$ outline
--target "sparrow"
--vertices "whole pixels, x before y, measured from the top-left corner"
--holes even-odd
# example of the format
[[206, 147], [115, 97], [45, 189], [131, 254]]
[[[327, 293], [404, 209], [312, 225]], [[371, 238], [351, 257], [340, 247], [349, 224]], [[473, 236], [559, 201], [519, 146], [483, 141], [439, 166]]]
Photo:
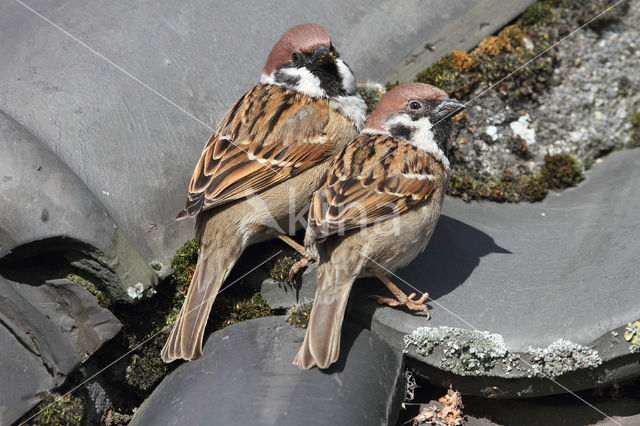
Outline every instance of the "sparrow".
[[206, 144], [191, 178], [185, 207], [177, 218], [196, 216], [196, 236], [200, 242], [198, 261], [184, 304], [161, 354], [163, 361], [168, 362], [178, 359], [193, 360], [202, 356], [202, 343], [206, 324], [216, 296], [235, 263], [248, 245], [278, 237], [307, 257], [302, 246], [288, 237], [290, 218], [307, 206], [320, 178], [326, 170], [330, 161], [346, 144], [358, 134], [365, 121], [365, 103], [357, 92], [355, 76], [334, 47], [327, 32], [320, 25], [306, 24], [293, 27], [282, 36], [270, 52], [259, 83], [240, 98], [230, 109]]
[[430, 85], [415, 83], [395, 87], [386, 94], [368, 119], [362, 133], [348, 144], [332, 162], [311, 202], [305, 239], [305, 249], [317, 259], [317, 288], [306, 335], [293, 363], [302, 369], [308, 369], [316, 365], [323, 369], [329, 367], [339, 356], [341, 328], [350, 291], [354, 280], [359, 277], [376, 276], [395, 297], [377, 297], [378, 303], [405, 307], [411, 310], [428, 312], [424, 303], [428, 297], [427, 293], [415, 301], [415, 293], [406, 296], [385, 274], [407, 265], [426, 247], [439, 217], [450, 174], [450, 164], [445, 154], [451, 128], [450, 118], [465, 108], [463, 104], [448, 98], [445, 92]]

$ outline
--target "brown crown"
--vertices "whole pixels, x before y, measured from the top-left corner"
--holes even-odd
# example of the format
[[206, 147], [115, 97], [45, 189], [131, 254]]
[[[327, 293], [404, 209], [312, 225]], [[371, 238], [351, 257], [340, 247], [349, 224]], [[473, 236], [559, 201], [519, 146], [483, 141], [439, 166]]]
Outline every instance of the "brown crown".
[[381, 131], [385, 132], [384, 125], [389, 116], [406, 110], [407, 104], [410, 100], [442, 100], [447, 98], [447, 94], [443, 90], [427, 84], [419, 83], [412, 83], [403, 85], [397, 86], [385, 94], [381, 101], [370, 115], [365, 125], [365, 129]]
[[331, 43], [329, 35], [324, 28], [316, 24], [302, 24], [294, 27], [285, 32], [279, 40], [274, 46], [267, 60], [263, 73], [269, 75], [276, 69], [291, 59], [291, 54], [295, 51], [309, 53], [313, 51], [319, 46], [323, 46], [329, 48]]

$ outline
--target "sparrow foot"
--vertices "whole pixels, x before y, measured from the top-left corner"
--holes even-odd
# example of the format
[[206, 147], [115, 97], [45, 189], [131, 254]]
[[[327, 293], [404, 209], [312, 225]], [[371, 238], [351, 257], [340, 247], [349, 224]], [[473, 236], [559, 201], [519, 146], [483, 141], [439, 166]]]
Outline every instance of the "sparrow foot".
[[309, 264], [311, 257], [302, 257], [302, 258], [293, 264], [289, 272], [289, 280], [293, 280], [296, 275]]
[[381, 272], [377, 270], [370, 271], [391, 291], [394, 297], [372, 296], [379, 304], [384, 304], [393, 307], [402, 306], [407, 308], [412, 311], [426, 312], [428, 320], [430, 317], [428, 308], [424, 303], [428, 300], [429, 296], [427, 292], [423, 293], [419, 299], [415, 300], [416, 294], [415, 292], [408, 295], [408, 296], [401, 290], [387, 277]]
[[[403, 306], [412, 311], [427, 312], [428, 315], [428, 307], [424, 303], [428, 298], [428, 293], [424, 293], [419, 299], [413, 300], [417, 293], [412, 293], [408, 296], [403, 293], [402, 292], [402, 296], [397, 298], [374, 295], [370, 297], [377, 301], [378, 304], [383, 305], [387, 305], [393, 307]], [[429, 315], [426, 316], [429, 318]]]

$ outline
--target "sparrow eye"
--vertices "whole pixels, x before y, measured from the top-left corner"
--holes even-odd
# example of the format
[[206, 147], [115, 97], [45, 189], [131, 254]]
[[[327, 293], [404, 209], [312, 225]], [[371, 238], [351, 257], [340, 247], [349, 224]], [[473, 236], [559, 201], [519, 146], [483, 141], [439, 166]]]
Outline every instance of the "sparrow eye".
[[291, 58], [292, 62], [296, 63], [297, 62], [300, 60], [300, 56], [297, 52], [293, 52], [291, 56]]
[[417, 101], [414, 100], [409, 103], [409, 108], [412, 110], [417, 110], [421, 109], [422, 105]]

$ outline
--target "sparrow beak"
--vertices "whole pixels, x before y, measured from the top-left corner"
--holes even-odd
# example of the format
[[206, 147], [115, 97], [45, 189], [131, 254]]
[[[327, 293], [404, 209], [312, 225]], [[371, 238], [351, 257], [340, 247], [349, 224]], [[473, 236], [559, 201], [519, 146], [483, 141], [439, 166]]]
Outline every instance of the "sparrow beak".
[[312, 56], [312, 62], [321, 65], [325, 65], [325, 64], [334, 62], [335, 58], [334, 53], [327, 48], [323, 46], [319, 46], [315, 51]]
[[465, 105], [460, 102], [447, 98], [435, 108], [434, 112], [437, 119], [441, 120], [453, 117], [460, 112], [465, 109]]

